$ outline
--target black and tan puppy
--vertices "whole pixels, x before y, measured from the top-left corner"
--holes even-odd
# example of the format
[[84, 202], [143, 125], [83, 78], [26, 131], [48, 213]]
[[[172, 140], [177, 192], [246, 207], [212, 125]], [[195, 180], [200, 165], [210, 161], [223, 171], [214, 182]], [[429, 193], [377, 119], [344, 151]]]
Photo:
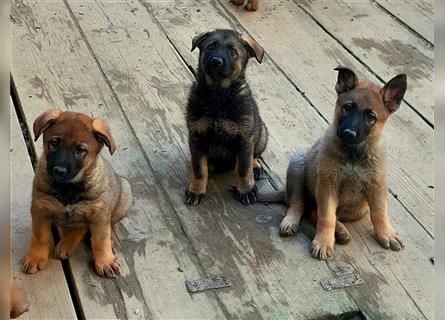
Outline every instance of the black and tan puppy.
[[[288, 167], [284, 199], [289, 208], [280, 226], [280, 235], [287, 236], [295, 233], [304, 212], [311, 213], [313, 219], [316, 223], [316, 234], [312, 244], [312, 256], [321, 259], [326, 259], [333, 254], [334, 242], [345, 243], [351, 241], [351, 236], [341, 221], [353, 221], [359, 219], [369, 212], [374, 229], [375, 238], [383, 248], [399, 250], [403, 247], [402, 242], [391, 225], [388, 217], [387, 206], [386, 162], [385, 149], [381, 142], [381, 134], [385, 123], [389, 116], [399, 108], [407, 87], [407, 76], [402, 74], [392, 78], [382, 89], [374, 84], [359, 80], [353, 71], [344, 67], [338, 67], [338, 80], [335, 88], [338, 95], [333, 122], [322, 137], [310, 149], [297, 152], [292, 158]], [[269, 195], [264, 195], [262, 201], [279, 200], [281, 194], [275, 194], [279, 198], [271, 199]]]
[[31, 243], [23, 264], [24, 272], [34, 273], [45, 267], [49, 255], [52, 222], [64, 231], [62, 238], [55, 248], [55, 256], [60, 259], [65, 259], [70, 256], [83, 239], [87, 231], [91, 231], [91, 241], [95, 270], [100, 276], [113, 277], [119, 272], [120, 265], [112, 250], [111, 232], [113, 226], [125, 216], [132, 202], [132, 195], [128, 181], [117, 175], [109, 162], [99, 154], [105, 144], [112, 155], [116, 146], [108, 126], [104, 120], [91, 118], [84, 114], [72, 112], [63, 112], [57, 109], [52, 109], [38, 116], [34, 123], [34, 134], [36, 141], [43, 132], [43, 154], [38, 162], [34, 179], [31, 210], [32, 220], [32, 234]]
[[191, 205], [197, 205], [203, 201], [207, 186], [209, 166], [218, 171], [235, 168], [236, 172], [236, 184], [233, 188], [236, 198], [244, 204], [255, 203], [258, 192], [255, 181], [261, 174], [261, 168], [258, 159], [265, 148], [267, 143], [267, 129], [260, 116], [258, 108], [245, 78], [245, 72], [247, 63], [250, 58], [255, 57], [260, 64], [263, 56], [263, 49], [252, 39], [248, 37], [242, 37], [238, 32], [231, 30], [215, 30], [217, 31], [203, 33], [195, 37], [192, 42], [192, 52], [197, 46], [200, 50], [199, 65], [195, 82], [192, 86], [187, 107], [186, 117], [189, 134], [189, 143], [192, 160], [192, 171], [190, 185], [186, 191], [185, 202]]

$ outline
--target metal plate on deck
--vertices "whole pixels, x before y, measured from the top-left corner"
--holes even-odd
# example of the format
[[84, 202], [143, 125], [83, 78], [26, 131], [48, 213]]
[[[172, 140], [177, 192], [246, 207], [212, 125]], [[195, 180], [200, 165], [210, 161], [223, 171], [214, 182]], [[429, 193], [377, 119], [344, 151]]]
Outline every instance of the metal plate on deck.
[[351, 274], [339, 277], [320, 281], [321, 285], [326, 291], [330, 291], [336, 289], [349, 287], [357, 285], [363, 284], [363, 280], [356, 274], [352, 273], [354, 274]]
[[231, 285], [230, 280], [226, 277], [222, 276], [222, 277], [209, 278], [197, 280], [189, 280], [185, 281], [186, 286], [189, 292], [198, 292], [206, 290], [228, 287]]

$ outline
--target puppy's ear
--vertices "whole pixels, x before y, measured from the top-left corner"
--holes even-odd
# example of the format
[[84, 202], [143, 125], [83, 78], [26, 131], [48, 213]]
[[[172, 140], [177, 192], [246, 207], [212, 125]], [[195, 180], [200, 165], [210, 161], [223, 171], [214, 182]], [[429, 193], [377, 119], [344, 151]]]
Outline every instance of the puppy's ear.
[[40, 136], [44, 131], [55, 123], [62, 113], [62, 111], [58, 109], [51, 109], [38, 116], [37, 118], [34, 122], [33, 127], [34, 137], [34, 141], [37, 141]]
[[403, 98], [407, 88], [407, 78], [406, 74], [399, 74], [386, 83], [384, 87], [382, 88], [381, 92], [383, 99], [384, 104], [386, 108], [390, 114], [397, 111]]
[[264, 49], [252, 38], [248, 36], [243, 36], [243, 40], [245, 41], [245, 46], [247, 49], [250, 55], [250, 57], [255, 57], [260, 65], [264, 56]]
[[358, 79], [355, 73], [350, 69], [346, 67], [341, 66], [337, 66], [334, 70], [338, 71], [338, 75], [337, 82], [335, 88], [335, 89], [338, 95], [339, 94], [346, 92], [355, 88], [358, 82]]
[[191, 52], [193, 52], [197, 46], [198, 47], [199, 47], [203, 40], [210, 36], [211, 32], [203, 32], [194, 37], [192, 41], [192, 45]]
[[92, 121], [93, 132], [95, 135], [97, 140], [107, 146], [111, 155], [115, 152], [116, 148], [116, 145], [113, 137], [107, 124], [103, 119], [97, 118]]

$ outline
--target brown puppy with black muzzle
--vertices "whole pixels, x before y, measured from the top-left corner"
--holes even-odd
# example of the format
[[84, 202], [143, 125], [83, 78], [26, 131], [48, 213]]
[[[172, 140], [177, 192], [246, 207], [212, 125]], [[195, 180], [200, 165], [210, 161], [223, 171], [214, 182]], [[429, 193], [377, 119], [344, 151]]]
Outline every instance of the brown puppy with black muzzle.
[[[247, 0], [247, 2], [245, 6], [245, 9], [249, 11], [257, 11], [259, 6], [259, 0]], [[231, 1], [234, 5], [239, 6], [243, 5], [246, 1], [244, 0], [231, 0]]]
[[192, 42], [192, 52], [197, 46], [200, 50], [199, 64], [196, 80], [191, 89], [187, 108], [186, 118], [189, 134], [189, 143], [192, 161], [192, 172], [190, 184], [185, 193], [185, 203], [192, 205], [197, 205], [203, 201], [207, 186], [209, 167], [216, 171], [222, 171], [235, 168], [236, 174], [236, 184], [233, 189], [236, 198], [246, 205], [256, 202], [258, 191], [254, 180], [260, 178], [262, 171], [258, 159], [265, 148], [267, 143], [267, 129], [259, 114], [258, 108], [245, 78], [245, 72], [248, 60], [254, 56], [260, 64], [263, 56], [263, 50], [251, 37], [243, 37], [238, 32], [231, 30], [218, 30], [211, 32], [205, 32], [195, 37]]
[[387, 210], [386, 158], [385, 149], [380, 139], [383, 127], [389, 116], [399, 108], [407, 87], [407, 75], [401, 74], [393, 78], [382, 88], [372, 83], [359, 80], [353, 71], [345, 67], [337, 67], [338, 77], [335, 89], [338, 95], [333, 122], [322, 137], [308, 150], [301, 150], [292, 156], [287, 172], [286, 192], [263, 195], [260, 201], [278, 201], [283, 199], [289, 208], [280, 226], [280, 236], [288, 236], [295, 233], [304, 212], [310, 213], [313, 220], [316, 224], [316, 233], [312, 245], [312, 255], [322, 261], [332, 255], [335, 241], [341, 244], [349, 243], [351, 237], [347, 229], [341, 222], [358, 220], [369, 212], [374, 229], [374, 235], [379, 244], [386, 249], [399, 250], [403, 247], [403, 243], [390, 223]]
[[73, 112], [63, 112], [57, 109], [52, 109], [40, 115], [35, 121], [33, 129], [36, 141], [43, 132], [43, 154], [38, 162], [33, 183], [31, 212], [32, 218], [32, 232], [31, 243], [23, 264], [24, 272], [34, 273], [44, 268], [47, 263], [50, 246], [52, 223], [56, 224], [63, 232], [62, 238], [55, 248], [55, 256], [59, 259], [69, 258], [83, 239], [87, 231], [91, 231], [91, 243], [95, 270], [101, 276], [112, 278], [119, 273], [120, 265], [113, 253], [111, 235], [113, 226], [125, 216], [132, 202], [132, 196], [129, 182], [116, 174], [109, 162], [99, 154], [105, 144], [112, 155], [117, 148], [108, 126], [104, 120]]

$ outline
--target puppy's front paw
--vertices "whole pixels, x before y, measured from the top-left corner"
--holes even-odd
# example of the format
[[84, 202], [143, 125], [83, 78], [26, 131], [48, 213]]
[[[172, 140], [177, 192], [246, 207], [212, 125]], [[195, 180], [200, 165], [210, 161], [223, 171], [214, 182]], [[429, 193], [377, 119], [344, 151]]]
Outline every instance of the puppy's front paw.
[[299, 221], [297, 221], [295, 216], [290, 215], [286, 215], [281, 222], [279, 229], [279, 235], [283, 237], [291, 236], [291, 235], [295, 234], [297, 230], [299, 225]]
[[194, 206], [200, 204], [204, 201], [205, 193], [196, 193], [192, 191], [186, 190], [185, 193], [185, 202], [186, 204]]
[[247, 191], [240, 191], [236, 186], [232, 186], [232, 191], [234, 194], [235, 198], [243, 204], [245, 205], [252, 204], [256, 203], [258, 195], [258, 188], [255, 184], [252, 189]]
[[47, 253], [30, 251], [25, 257], [24, 259], [23, 266], [23, 271], [26, 273], [33, 274], [41, 270], [46, 266], [48, 259], [48, 255]]
[[396, 231], [391, 228], [384, 228], [386, 229], [376, 231], [374, 232], [374, 236], [377, 241], [383, 248], [398, 251], [405, 247], [404, 246], [403, 242], [399, 236], [397, 235]]
[[317, 236], [312, 242], [312, 248], [311, 252], [313, 257], [318, 259], [321, 260], [325, 260], [331, 256], [332, 256], [334, 248], [334, 239], [330, 240], [326, 238], [321, 238], [321, 236], [318, 240]]
[[95, 269], [98, 275], [102, 277], [104, 276], [108, 278], [115, 278], [120, 272], [120, 264], [118, 260], [114, 255], [109, 255], [111, 256], [97, 257], [96, 257], [94, 261]]

